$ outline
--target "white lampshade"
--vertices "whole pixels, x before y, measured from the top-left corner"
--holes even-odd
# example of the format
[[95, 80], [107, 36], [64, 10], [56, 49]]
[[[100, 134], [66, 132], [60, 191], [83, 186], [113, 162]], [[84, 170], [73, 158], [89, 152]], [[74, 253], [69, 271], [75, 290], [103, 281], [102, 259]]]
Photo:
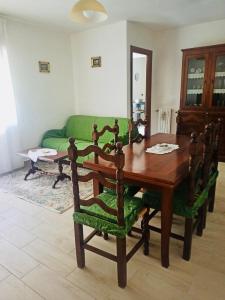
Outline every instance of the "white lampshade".
[[105, 21], [108, 17], [107, 13], [103, 5], [96, 0], [81, 0], [76, 4], [74, 5], [70, 14], [71, 17], [73, 21], [80, 23], [95, 23]]

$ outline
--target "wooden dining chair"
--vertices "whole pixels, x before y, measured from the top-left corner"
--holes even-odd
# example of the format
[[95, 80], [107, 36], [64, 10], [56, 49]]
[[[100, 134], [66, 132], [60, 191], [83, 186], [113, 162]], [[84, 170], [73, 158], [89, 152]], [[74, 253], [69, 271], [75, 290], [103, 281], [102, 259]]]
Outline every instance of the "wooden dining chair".
[[[115, 151], [112, 155], [105, 152], [99, 147], [95, 145], [91, 145], [83, 150], [77, 150], [75, 143], [75, 139], [69, 138], [70, 146], [68, 149], [68, 154], [71, 161], [72, 177], [74, 200], [74, 213], [73, 217], [74, 221], [75, 238], [76, 250], [77, 264], [79, 268], [85, 268], [85, 249], [105, 257], [117, 263], [118, 285], [123, 288], [127, 285], [127, 263], [140, 247], [144, 245], [145, 255], [148, 255], [149, 241], [149, 232], [147, 224], [147, 215], [141, 198], [124, 196], [123, 176], [123, 170], [125, 159], [121, 143], [117, 143]], [[115, 171], [116, 183], [112, 183], [103, 171], [100, 173], [93, 171], [83, 176], [79, 175], [77, 169], [77, 159], [79, 155], [83, 157], [91, 153], [95, 154], [97, 158], [106, 161], [110, 161], [115, 167]], [[104, 192], [88, 200], [84, 200], [80, 198], [79, 187], [79, 182], [87, 182], [96, 178], [105, 187], [116, 190], [115, 194]], [[116, 256], [93, 246], [88, 243], [95, 235], [99, 231], [116, 236]], [[140, 215], [143, 215], [142, 222], [142, 231], [140, 239], [130, 252], [126, 255], [126, 236]], [[91, 227], [95, 230], [89, 236], [84, 239], [83, 232], [83, 225]]]
[[[133, 120], [131, 120], [129, 121], [129, 125], [128, 129], [129, 135], [129, 144], [135, 143], [139, 143], [144, 139], [149, 137], [149, 123], [147, 119], [144, 120], [140, 119], [134, 122]], [[143, 127], [143, 133], [140, 133], [141, 127]]]
[[[113, 127], [106, 125], [99, 131], [98, 132], [98, 128], [97, 124], [94, 124], [93, 127], [92, 137], [94, 144], [94, 145], [98, 146], [99, 144], [99, 140], [106, 134], [112, 134], [112, 142], [110, 143], [106, 143], [102, 148], [103, 151], [105, 151], [109, 152], [115, 150], [117, 141], [118, 143], [119, 128], [118, 121], [119, 120], [115, 119], [115, 123]], [[104, 143], [104, 139], [102, 138], [102, 142]]]
[[214, 208], [215, 199], [216, 185], [218, 174], [219, 174], [218, 169], [218, 159], [219, 145], [222, 126], [222, 120], [218, 118], [217, 123], [212, 122], [209, 124], [205, 126], [205, 129], [203, 137], [204, 146], [204, 167], [203, 171], [204, 175], [204, 183], [205, 185], [209, 185], [209, 194], [208, 201], [205, 206], [205, 215], [204, 228], [206, 224], [207, 205], [208, 207], [209, 212], [213, 212]]
[[[134, 122], [133, 120], [131, 120], [129, 122], [128, 130], [129, 138], [129, 144], [131, 145], [135, 143], [139, 143], [143, 140], [147, 138], [149, 138], [149, 123], [147, 119], [144, 120], [140, 119]], [[128, 195], [134, 195], [139, 191], [141, 190], [141, 186], [131, 185], [132, 184], [128, 185], [127, 192]], [[141, 132], [140, 134], [140, 126], [142, 126], [143, 135]]]
[[[184, 242], [183, 251], [183, 257], [185, 260], [189, 260], [191, 256], [192, 233], [197, 226], [197, 235], [201, 236], [203, 232], [204, 213], [203, 206], [208, 197], [208, 187], [203, 185], [203, 147], [202, 136], [192, 133], [191, 135], [190, 148], [190, 152], [189, 173], [187, 179], [180, 184], [175, 191], [173, 198], [173, 212], [174, 214], [185, 218], [185, 227], [183, 236], [171, 232], [171, 237], [175, 238]], [[161, 203], [161, 194], [157, 191], [149, 190], [143, 194], [143, 200], [147, 207], [154, 209], [149, 216], [149, 221], [160, 211]], [[151, 225], [149, 225], [149, 229], [157, 232], [161, 232], [161, 229]]]

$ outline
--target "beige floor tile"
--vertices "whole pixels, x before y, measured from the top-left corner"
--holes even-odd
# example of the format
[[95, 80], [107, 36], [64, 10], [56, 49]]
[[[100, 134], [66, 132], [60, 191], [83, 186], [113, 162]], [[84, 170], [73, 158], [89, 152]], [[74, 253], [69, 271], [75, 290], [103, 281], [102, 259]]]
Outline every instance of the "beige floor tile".
[[214, 300], [212, 299], [220, 300], [224, 300], [225, 298], [225, 275], [221, 273], [212, 271], [207, 269], [202, 269], [194, 276], [192, 285], [188, 293], [189, 299], [198, 300]]
[[52, 222], [51, 224], [46, 223], [42, 224], [39, 226], [35, 227], [32, 231], [36, 236], [45, 241], [51, 245], [65, 252], [66, 253], [70, 253], [74, 248], [74, 238], [72, 234], [71, 233], [71, 229], [64, 225], [59, 223], [57, 224]]
[[54, 272], [50, 271], [47, 267], [40, 266], [24, 277], [23, 280], [25, 283], [45, 298], [49, 300], [64, 300], [85, 299], [83, 300], [95, 299], [92, 297], [88, 294], [88, 289], [86, 292], [72, 284], [64, 278], [59, 276]]
[[7, 228], [5, 227], [4, 231], [0, 231], [0, 235], [8, 241], [17, 247], [20, 248], [24, 247], [26, 245], [35, 239], [35, 235], [17, 226], [13, 225], [14, 226], [8, 226]]
[[38, 265], [38, 262], [33, 259], [28, 255], [21, 250], [14, 246], [8, 242], [3, 240], [0, 240], [0, 265], [1, 265], [9, 271], [15, 275], [20, 278], [29, 272], [33, 269]]
[[4, 280], [6, 278], [10, 275], [9, 271], [4, 268], [5, 267], [0, 266], [0, 281]]
[[12, 275], [7, 278], [7, 279], [0, 283], [0, 300], [42, 300], [45, 298], [43, 298], [27, 286], [20, 280], [14, 276]]
[[22, 249], [25, 251], [25, 252], [41, 263], [49, 267], [49, 268], [62, 276], [66, 276], [74, 270], [76, 266], [75, 261], [71, 256], [61, 251], [57, 248], [39, 239], [37, 239]]

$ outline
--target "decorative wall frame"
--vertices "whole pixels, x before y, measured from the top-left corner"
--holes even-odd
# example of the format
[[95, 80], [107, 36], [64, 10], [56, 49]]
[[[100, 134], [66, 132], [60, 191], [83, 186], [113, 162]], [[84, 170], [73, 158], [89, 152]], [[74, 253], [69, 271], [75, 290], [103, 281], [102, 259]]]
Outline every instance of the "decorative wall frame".
[[49, 62], [39, 61], [39, 72], [44, 73], [50, 73], [50, 63]]
[[92, 68], [101, 67], [102, 65], [101, 61], [101, 57], [100, 56], [98, 57], [91, 57], [91, 66]]

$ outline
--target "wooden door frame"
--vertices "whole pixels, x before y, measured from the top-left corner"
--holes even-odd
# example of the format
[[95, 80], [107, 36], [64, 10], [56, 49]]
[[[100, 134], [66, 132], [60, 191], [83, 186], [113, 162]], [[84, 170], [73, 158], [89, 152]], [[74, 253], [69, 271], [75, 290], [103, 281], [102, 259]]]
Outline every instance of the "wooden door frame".
[[142, 48], [131, 45], [130, 48], [130, 101], [131, 112], [130, 114], [132, 120], [133, 116], [133, 53], [138, 53], [143, 54], [147, 56], [146, 80], [146, 100], [145, 98], [146, 104], [146, 110], [145, 117], [147, 121], [148, 125], [147, 131], [150, 136], [151, 126], [151, 100], [152, 80], [152, 50]]

